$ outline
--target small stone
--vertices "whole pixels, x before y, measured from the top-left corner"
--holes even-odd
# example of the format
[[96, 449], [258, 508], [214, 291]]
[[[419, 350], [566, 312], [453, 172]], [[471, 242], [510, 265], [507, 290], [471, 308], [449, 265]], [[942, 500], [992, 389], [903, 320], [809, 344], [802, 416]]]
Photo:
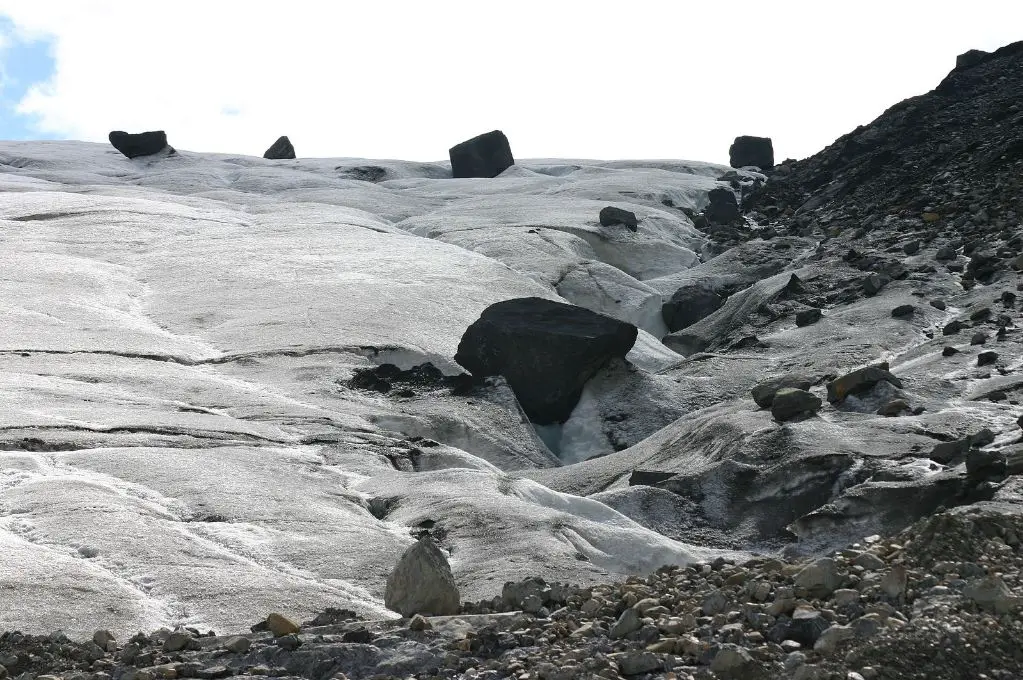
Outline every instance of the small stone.
[[723, 678], [742, 678], [747, 677], [749, 671], [755, 663], [754, 659], [746, 649], [733, 643], [723, 643], [711, 662], [710, 667], [713, 672]]
[[900, 598], [905, 594], [907, 586], [907, 572], [905, 566], [898, 564], [893, 567], [882, 579], [880, 583], [880, 588], [889, 598], [896, 599]]
[[891, 316], [894, 318], [901, 318], [912, 317], [916, 310], [916, 306], [909, 304], [896, 306], [891, 312]]
[[887, 278], [876, 274], [869, 274], [862, 282], [862, 287], [865, 293], [869, 296], [876, 295], [888, 282]]
[[888, 402], [877, 411], [877, 414], [887, 417], [895, 417], [900, 415], [903, 413], [911, 411], [911, 406], [904, 400], [900, 399], [896, 399]]
[[977, 359], [977, 365], [978, 367], [996, 363], [999, 357], [999, 353], [992, 351], [979, 352]]
[[875, 554], [868, 552], [863, 552], [855, 558], [853, 563], [858, 566], [860, 566], [869, 571], [878, 570], [884, 568], [885, 562]]
[[288, 651], [292, 651], [298, 648], [303, 644], [297, 634], [289, 634], [274, 638], [277, 646]]
[[171, 633], [165, 640], [163, 646], [164, 651], [173, 652], [180, 651], [186, 648], [192, 639], [191, 633], [183, 630], [179, 630]]
[[962, 322], [957, 320], [953, 320], [944, 326], [941, 333], [945, 336], [957, 334], [962, 330], [963, 326]]
[[808, 391], [792, 388], [782, 388], [775, 394], [771, 408], [772, 416], [777, 420], [783, 422], [804, 415], [810, 415], [816, 413], [821, 407], [823, 402], [820, 398]]
[[270, 613], [266, 620], [267, 629], [272, 633], [274, 637], [279, 637], [300, 633], [300, 627], [298, 624], [279, 613]]
[[109, 649], [109, 644], [117, 639], [115, 637], [109, 630], [101, 629], [94, 632], [93, 638], [93, 642], [105, 650]]
[[409, 629], [415, 631], [420, 631], [431, 630], [433, 627], [430, 621], [421, 615], [416, 613], [412, 618], [409, 624]]
[[841, 607], [853, 604], [858, 603], [860, 599], [860, 595], [859, 591], [852, 589], [840, 589], [835, 591], [833, 595], [836, 607]]
[[652, 652], [635, 650], [616, 654], [611, 657], [615, 660], [622, 674], [628, 676], [654, 672], [662, 669], [663, 664], [660, 658]]
[[796, 312], [795, 320], [797, 327], [803, 327], [814, 324], [822, 318], [822, 310], [817, 308], [806, 309]]
[[912, 255], [917, 253], [920, 249], [920, 245], [921, 245], [919, 240], [911, 240], [903, 245], [903, 251], [908, 255]]
[[233, 636], [224, 641], [223, 648], [234, 653], [245, 653], [251, 648], [251, 641], [249, 638], [242, 636]]
[[974, 602], [983, 609], [1000, 614], [1005, 614], [1014, 610], [1019, 604], [1019, 598], [1013, 597], [1012, 593], [1001, 577], [989, 576], [969, 583], [963, 590], [963, 595]]
[[624, 611], [615, 624], [613, 624], [609, 632], [610, 637], [616, 639], [625, 637], [638, 630], [642, 627], [643, 623], [639, 612], [634, 609], [630, 608]]
[[797, 607], [793, 613], [792, 618], [788, 625], [786, 637], [807, 646], [813, 646], [821, 635], [831, 624], [820, 611], [811, 607]]
[[950, 346], [943, 347], [942, 356], [949, 357], [959, 353], [959, 350], [954, 347]]
[[844, 641], [855, 638], [855, 632], [848, 626], [831, 626], [822, 632], [813, 647], [815, 651], [825, 655], [836, 653], [838, 644]]
[[955, 250], [947, 246], [943, 246], [938, 249], [934, 258], [939, 261], [950, 261], [956, 259], [956, 254]]
[[932, 299], [929, 304], [934, 308], [942, 311], [946, 309], [946, 304], [943, 300], [937, 299]]
[[987, 339], [987, 335], [983, 332], [976, 332], [971, 338], [970, 345], [981, 345], [985, 344]]

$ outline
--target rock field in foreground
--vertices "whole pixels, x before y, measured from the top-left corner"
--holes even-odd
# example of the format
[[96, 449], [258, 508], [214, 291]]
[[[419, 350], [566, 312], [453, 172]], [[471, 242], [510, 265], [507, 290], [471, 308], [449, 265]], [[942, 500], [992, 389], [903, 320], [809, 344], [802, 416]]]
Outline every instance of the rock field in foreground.
[[252, 634], [223, 635], [191, 629], [165, 629], [117, 641], [99, 630], [92, 641], [70, 641], [60, 632], [38, 637], [9, 632], [0, 637], [0, 677], [78, 680], [151, 680], [180, 678], [271, 677], [319, 680], [350, 678], [432, 678], [573, 680], [577, 678], [794, 678], [798, 680], [956, 680], [962, 678], [1018, 679], [1023, 665], [1021, 606], [1023, 602], [1023, 558], [1019, 555], [1022, 518], [978, 509], [940, 513], [891, 538], [872, 536], [829, 557], [800, 562], [762, 557], [739, 564], [726, 560], [660, 569], [653, 575], [585, 588], [533, 579], [505, 584], [502, 595], [489, 601], [463, 604], [461, 615], [381, 621], [358, 620], [353, 612], [331, 610], [300, 626], [276, 613], [253, 627]]

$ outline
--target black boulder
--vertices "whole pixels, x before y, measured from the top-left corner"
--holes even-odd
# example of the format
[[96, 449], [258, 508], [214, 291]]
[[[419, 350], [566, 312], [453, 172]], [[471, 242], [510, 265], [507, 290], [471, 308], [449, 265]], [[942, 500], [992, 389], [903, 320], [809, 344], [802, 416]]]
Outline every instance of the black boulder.
[[499, 130], [494, 130], [461, 143], [449, 149], [453, 178], [469, 178], [474, 177], [493, 178], [514, 164], [514, 160], [507, 137]]
[[704, 211], [704, 216], [713, 224], [726, 225], [737, 221], [741, 215], [735, 193], [731, 190], [721, 186], [711, 190], [708, 195], [710, 202]]
[[133, 158], [155, 154], [168, 147], [167, 138], [165, 131], [149, 131], [141, 133], [133, 134], [122, 131], [111, 131], [108, 136], [109, 142], [119, 151], [128, 158]]
[[618, 224], [624, 225], [633, 232], [637, 231], [638, 224], [638, 220], [635, 214], [636, 213], [612, 206], [608, 206], [601, 209], [599, 216], [599, 221], [601, 226], [608, 227]]
[[662, 305], [662, 316], [670, 332], [680, 331], [694, 324], [713, 313], [723, 305], [726, 298], [712, 290], [694, 286], [688, 286], [679, 289], [674, 293], [670, 300]]
[[281, 136], [265, 152], [263, 156], [266, 159], [280, 160], [291, 159], [296, 159], [295, 149], [287, 136]]
[[508, 300], [491, 305], [464, 333], [454, 359], [478, 378], [500, 375], [507, 380], [529, 418], [537, 424], [561, 423], [567, 420], [578, 401], [584, 384], [612, 359], [625, 357], [637, 339], [637, 327], [576, 306], [533, 297]]
[[729, 150], [730, 166], [737, 168], [752, 166], [766, 170], [774, 167], [774, 157], [773, 144], [771, 138], [767, 138], [751, 136], [738, 136], [734, 141]]

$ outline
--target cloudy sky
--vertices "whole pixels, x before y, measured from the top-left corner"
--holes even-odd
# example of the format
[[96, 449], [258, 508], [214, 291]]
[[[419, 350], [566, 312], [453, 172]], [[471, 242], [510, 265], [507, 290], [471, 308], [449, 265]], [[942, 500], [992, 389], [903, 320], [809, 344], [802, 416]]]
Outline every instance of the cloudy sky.
[[679, 158], [726, 162], [728, 145], [738, 133], [772, 136], [778, 158], [808, 156], [859, 124], [867, 123], [896, 101], [932, 89], [953, 66], [956, 55], [971, 48], [992, 49], [1023, 38], [1023, 3], [1016, 0], [827, 0], [636, 0], [609, 2], [598, 0], [407, 0], [292, 0], [276, 3], [239, 0], [0, 0], [0, 138], [105, 140], [109, 130], [165, 129], [177, 149], [260, 155], [278, 135], [289, 134], [300, 155], [443, 160], [451, 144], [493, 128], [505, 130], [517, 157]]

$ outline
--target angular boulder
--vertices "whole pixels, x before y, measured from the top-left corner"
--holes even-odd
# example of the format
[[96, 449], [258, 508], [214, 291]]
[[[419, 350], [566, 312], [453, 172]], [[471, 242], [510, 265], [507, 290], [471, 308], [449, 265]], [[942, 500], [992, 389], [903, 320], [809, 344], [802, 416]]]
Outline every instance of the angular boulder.
[[387, 579], [384, 597], [385, 606], [407, 618], [419, 614], [430, 616], [454, 615], [460, 611], [460, 597], [450, 566], [444, 554], [430, 536], [426, 535], [404, 552], [393, 571]]
[[622, 224], [632, 231], [637, 231], [638, 221], [635, 213], [619, 208], [612, 206], [608, 206], [600, 210], [599, 217], [600, 226], [609, 227], [618, 224]]
[[287, 136], [281, 136], [267, 149], [263, 155], [265, 159], [281, 160], [290, 159], [296, 159], [295, 149]]
[[735, 194], [732, 190], [722, 187], [718, 187], [711, 190], [708, 195], [710, 202], [704, 211], [704, 215], [711, 224], [726, 225], [737, 221], [741, 215]]
[[514, 164], [514, 160], [507, 137], [498, 129], [463, 142], [449, 149], [449, 155], [453, 178], [493, 178]]
[[815, 414], [822, 405], [822, 399], [806, 390], [791, 388], [781, 388], [774, 396], [771, 408], [773, 417], [779, 421], [787, 421], [803, 415]]
[[662, 305], [662, 316], [670, 332], [680, 331], [694, 324], [713, 313], [724, 304], [725, 298], [715, 291], [693, 286], [688, 286], [679, 289], [673, 294], [670, 300]]
[[110, 144], [128, 158], [133, 158], [155, 154], [168, 147], [167, 137], [165, 131], [150, 131], [134, 134], [121, 131], [111, 131], [108, 136]]
[[902, 382], [887, 370], [887, 364], [879, 366], [868, 366], [851, 372], [827, 384], [827, 397], [829, 402], [834, 403], [842, 401], [851, 394], [856, 394], [868, 391], [880, 382], [885, 381], [898, 388], [903, 388]]
[[752, 166], [765, 170], [775, 167], [773, 145], [771, 138], [751, 136], [738, 136], [734, 141], [729, 150], [730, 166], [737, 168]]
[[635, 326], [576, 306], [532, 297], [508, 300], [491, 305], [463, 334], [454, 359], [478, 378], [500, 375], [506, 379], [529, 418], [537, 424], [561, 423], [567, 420], [578, 401], [584, 384], [613, 358], [624, 358], [635, 342], [638, 332]]
[[776, 395], [782, 388], [792, 388], [800, 390], [809, 390], [814, 381], [809, 377], [797, 374], [787, 374], [763, 381], [754, 386], [751, 391], [751, 395], [759, 407], [766, 408], [771, 406]]

